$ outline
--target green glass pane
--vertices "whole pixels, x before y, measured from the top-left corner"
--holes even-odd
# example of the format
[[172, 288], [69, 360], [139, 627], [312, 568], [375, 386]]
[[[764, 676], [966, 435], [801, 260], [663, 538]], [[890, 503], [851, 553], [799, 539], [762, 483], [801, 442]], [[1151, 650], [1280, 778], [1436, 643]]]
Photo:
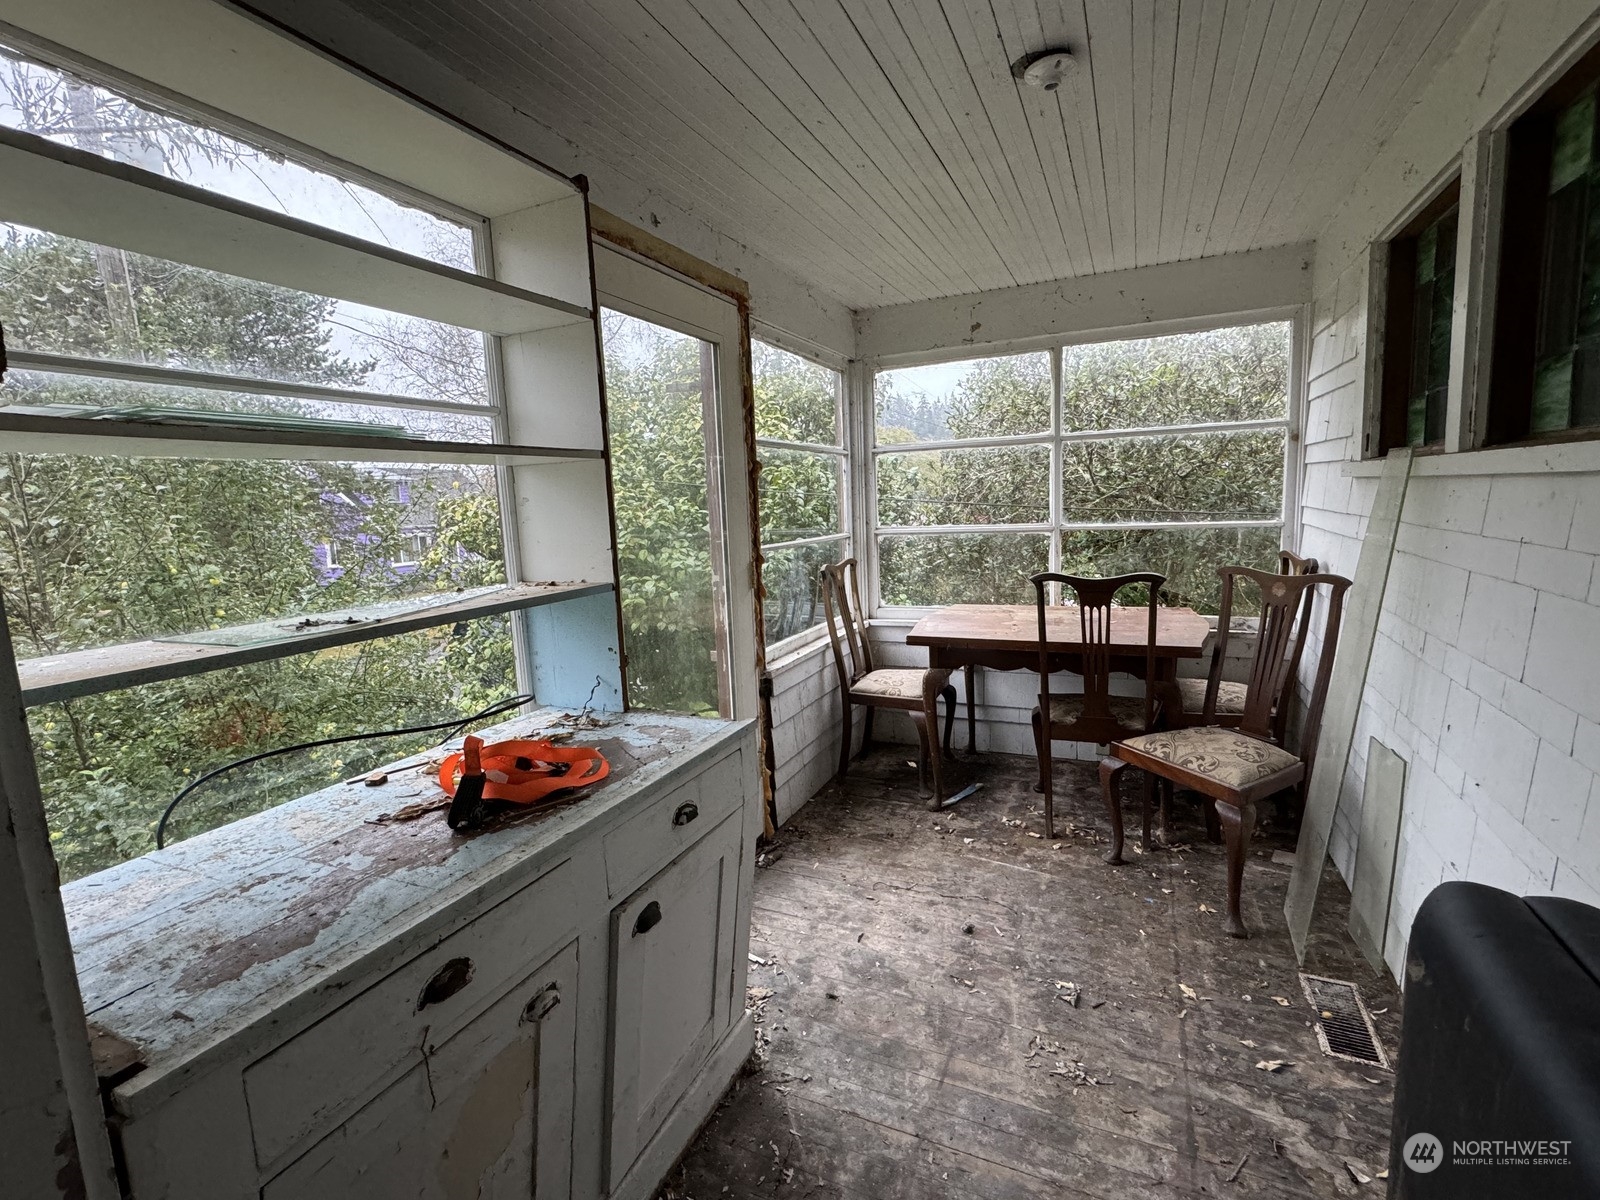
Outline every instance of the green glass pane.
[[879, 538], [881, 602], [892, 607], [965, 603], [1033, 603], [1036, 594], [1028, 576], [1048, 568], [1049, 534], [980, 533], [976, 534], [890, 535]]
[[1592, 90], [1561, 112], [1556, 121], [1549, 193], [1553, 194], [1583, 174], [1590, 166], [1595, 120], [1595, 94]]
[[1426, 430], [1427, 400], [1426, 393], [1418, 393], [1409, 399], [1407, 411], [1407, 443], [1417, 447], [1426, 443]]
[[1417, 242], [1415, 279], [1420, 284], [1432, 278], [1435, 270], [1435, 249], [1437, 244], [1438, 222], [1427, 227], [1419, 237]]
[[1530, 428], [1535, 433], [1563, 430], [1569, 427], [1571, 414], [1572, 355], [1568, 354], [1540, 366], [1536, 374]]

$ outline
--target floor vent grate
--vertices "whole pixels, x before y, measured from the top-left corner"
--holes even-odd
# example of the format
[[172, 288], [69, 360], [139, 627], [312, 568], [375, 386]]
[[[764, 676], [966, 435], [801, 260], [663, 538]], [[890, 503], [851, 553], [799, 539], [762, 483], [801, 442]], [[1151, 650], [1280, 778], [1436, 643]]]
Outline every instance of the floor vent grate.
[[1389, 1069], [1390, 1064], [1359, 991], [1353, 983], [1301, 973], [1300, 980], [1308, 1001], [1317, 1014], [1317, 1034], [1324, 1053], [1337, 1059]]

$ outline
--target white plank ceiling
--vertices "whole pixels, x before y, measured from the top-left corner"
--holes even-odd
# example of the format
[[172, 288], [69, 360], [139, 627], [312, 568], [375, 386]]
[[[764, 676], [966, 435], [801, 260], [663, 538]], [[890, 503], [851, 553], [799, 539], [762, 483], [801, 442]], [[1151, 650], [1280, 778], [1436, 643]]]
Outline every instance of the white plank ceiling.
[[[578, 144], [598, 180], [613, 171], [649, 188], [854, 308], [867, 308], [1308, 240], [1480, 8], [1483, 0], [347, 0], [354, 7]], [[1009, 65], [1024, 54], [1064, 43], [1081, 66], [1055, 94], [1018, 86]]]

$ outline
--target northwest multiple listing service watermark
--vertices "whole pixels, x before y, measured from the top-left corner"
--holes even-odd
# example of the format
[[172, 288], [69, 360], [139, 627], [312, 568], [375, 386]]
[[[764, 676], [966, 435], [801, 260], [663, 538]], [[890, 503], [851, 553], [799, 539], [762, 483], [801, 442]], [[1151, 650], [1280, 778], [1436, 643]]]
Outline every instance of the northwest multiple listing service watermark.
[[1410, 1136], [1402, 1147], [1402, 1160], [1408, 1170], [1422, 1174], [1429, 1173], [1446, 1164], [1453, 1166], [1540, 1167], [1570, 1165], [1571, 1140], [1537, 1140], [1469, 1139], [1453, 1140], [1447, 1151], [1441, 1139], [1429, 1133], [1420, 1132]]

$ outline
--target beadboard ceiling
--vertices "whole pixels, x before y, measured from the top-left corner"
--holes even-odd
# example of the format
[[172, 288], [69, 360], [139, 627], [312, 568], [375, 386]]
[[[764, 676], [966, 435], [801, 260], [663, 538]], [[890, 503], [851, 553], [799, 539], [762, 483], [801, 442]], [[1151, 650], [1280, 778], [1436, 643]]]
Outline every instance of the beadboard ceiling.
[[[1483, 0], [347, 0], [355, 8], [576, 143], [594, 171], [622, 173], [853, 308], [867, 308], [1308, 240], [1481, 7]], [[1009, 68], [1019, 56], [1064, 42], [1079, 58], [1079, 68], [1054, 94], [1018, 87]]]

